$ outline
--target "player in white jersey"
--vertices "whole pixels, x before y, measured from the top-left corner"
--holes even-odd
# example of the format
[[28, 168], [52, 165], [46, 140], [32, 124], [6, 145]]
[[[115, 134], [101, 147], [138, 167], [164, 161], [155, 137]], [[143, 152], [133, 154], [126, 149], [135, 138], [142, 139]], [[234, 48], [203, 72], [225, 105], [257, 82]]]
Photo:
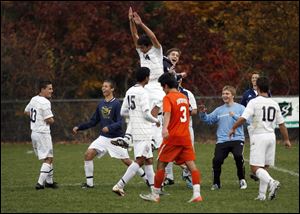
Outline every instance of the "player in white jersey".
[[[163, 52], [162, 47], [155, 35], [142, 21], [139, 15], [135, 12], [133, 12], [130, 6], [128, 15], [129, 17], [130, 27], [132, 38], [140, 59], [140, 63], [141, 67], [146, 67], [150, 69], [149, 83], [145, 86], [145, 90], [149, 93], [149, 100], [151, 112], [153, 116], [158, 118], [162, 121], [161, 109], [162, 107], [162, 100], [165, 94], [161, 86], [158, 82], [158, 78], [164, 73], [163, 68]], [[162, 141], [161, 134], [161, 125], [158, 130], [153, 122], [152, 136], [153, 135], [155, 141]], [[125, 135], [124, 140], [129, 140], [130, 142], [132, 128], [130, 126], [129, 122]], [[140, 26], [146, 34], [139, 36], [137, 30], [136, 25]], [[159, 144], [162, 142], [155, 142], [154, 144]], [[158, 134], [160, 136], [155, 136]]]
[[278, 125], [286, 146], [287, 148], [291, 147], [291, 143], [290, 143], [287, 129], [284, 123], [283, 117], [281, 113], [279, 105], [268, 96], [269, 86], [268, 79], [264, 77], [258, 77], [257, 82], [258, 96], [250, 101], [241, 117], [235, 123], [229, 133], [229, 137], [234, 134], [236, 129], [246, 121], [250, 119], [249, 133], [250, 141], [250, 163], [251, 171], [258, 177], [260, 182], [259, 187], [259, 196], [254, 200], [259, 200], [264, 201], [266, 198], [266, 193], [269, 185], [269, 192], [268, 199], [270, 200], [274, 199], [281, 183], [271, 177], [267, 170], [270, 165], [273, 166], [275, 161], [276, 138], [274, 130], [277, 124]]
[[153, 155], [151, 145], [152, 123], [156, 123], [158, 127], [160, 124], [159, 120], [151, 115], [149, 103], [148, 94], [144, 88], [144, 86], [148, 83], [150, 70], [146, 67], [142, 67], [138, 69], [136, 74], [137, 84], [128, 89], [121, 108], [121, 116], [129, 116], [129, 123], [131, 123], [132, 130], [131, 132], [133, 141], [135, 161], [127, 168], [127, 170], [123, 176], [113, 188], [112, 191], [116, 193], [121, 196], [125, 196], [124, 187], [128, 182], [132, 178], [133, 178], [139, 168], [145, 165], [144, 169], [150, 186], [154, 186]]
[[40, 174], [37, 183], [35, 187], [37, 190], [44, 189], [44, 187], [51, 188], [57, 188], [58, 186], [56, 182], [53, 182], [53, 147], [52, 140], [50, 132], [50, 124], [54, 124], [54, 116], [51, 110], [51, 104], [49, 100], [52, 97], [53, 89], [51, 81], [41, 81], [39, 85], [39, 94], [33, 97], [25, 108], [24, 113], [30, 117], [30, 127], [32, 132], [31, 135], [32, 143], [34, 151], [37, 156], [39, 160], [44, 160], [40, 170]]

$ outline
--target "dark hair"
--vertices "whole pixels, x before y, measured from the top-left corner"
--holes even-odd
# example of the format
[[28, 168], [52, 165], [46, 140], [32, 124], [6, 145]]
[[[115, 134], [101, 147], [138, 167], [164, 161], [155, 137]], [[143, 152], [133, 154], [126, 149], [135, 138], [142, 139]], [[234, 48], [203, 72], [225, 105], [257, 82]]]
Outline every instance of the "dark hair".
[[39, 91], [41, 91], [41, 90], [46, 88], [46, 87], [51, 84], [53, 83], [49, 80], [41, 80], [39, 83]]
[[142, 45], [147, 46], [147, 47], [152, 45], [152, 43], [150, 39], [146, 34], [142, 34], [137, 41], [138, 46], [139, 45]]
[[163, 88], [166, 84], [169, 88], [178, 88], [178, 83], [175, 78], [173, 74], [169, 73], [165, 73], [163, 74], [159, 77], [158, 81], [161, 85]]
[[256, 84], [259, 90], [262, 92], [268, 93], [269, 91], [269, 82], [268, 78], [264, 77], [259, 77], [256, 82]]
[[181, 52], [179, 48], [172, 48], [168, 50], [167, 49], [166, 56], [167, 56], [172, 52], [174, 51], [179, 53], [180, 56], [181, 54]]
[[107, 82], [110, 84], [111, 88], [114, 88], [115, 90], [115, 85], [114, 81], [110, 79], [107, 79], [103, 81], [104, 82], [102, 83]]
[[148, 77], [149, 77], [150, 73], [150, 69], [146, 67], [140, 67], [136, 72], [136, 79], [138, 82], [142, 82], [143, 81]]

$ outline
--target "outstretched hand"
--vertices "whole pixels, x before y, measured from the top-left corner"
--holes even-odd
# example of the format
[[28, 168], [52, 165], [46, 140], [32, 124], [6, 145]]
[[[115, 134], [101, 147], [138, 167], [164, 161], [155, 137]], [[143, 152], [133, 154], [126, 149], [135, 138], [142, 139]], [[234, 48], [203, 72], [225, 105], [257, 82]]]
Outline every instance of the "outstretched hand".
[[133, 15], [133, 19], [136, 24], [139, 25], [143, 22], [142, 21], [140, 17], [137, 12], [134, 12]]
[[203, 104], [199, 104], [201, 105], [198, 105], [199, 112], [207, 112], [207, 109], [205, 105]]
[[133, 11], [131, 7], [129, 9], [128, 16], [129, 20], [132, 20], [133, 18]]

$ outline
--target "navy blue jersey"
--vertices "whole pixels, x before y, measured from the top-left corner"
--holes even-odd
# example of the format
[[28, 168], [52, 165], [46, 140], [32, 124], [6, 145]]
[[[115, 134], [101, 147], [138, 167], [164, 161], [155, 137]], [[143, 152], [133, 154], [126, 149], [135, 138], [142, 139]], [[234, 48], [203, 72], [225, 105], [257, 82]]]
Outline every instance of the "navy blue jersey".
[[[246, 90], [243, 95], [242, 99], [240, 103], [241, 104], [246, 107], [249, 101], [254, 98], [257, 97], [257, 96], [253, 88]], [[271, 93], [269, 90], [268, 95], [270, 97], [271, 97]]]
[[[165, 74], [167, 72], [169, 72], [169, 71], [172, 66], [172, 62], [165, 56], [163, 58], [163, 65]], [[182, 77], [182, 75], [181, 74], [177, 74], [177, 72], [175, 76], [177, 81], [179, 81]]]
[[[104, 100], [100, 101], [95, 112], [91, 118], [89, 122], [83, 123], [78, 126], [79, 130], [83, 130], [88, 129], [95, 126], [99, 123], [100, 123], [100, 135], [106, 137], [110, 138], [121, 137], [123, 136], [122, 125], [123, 120], [120, 114], [121, 105], [119, 100], [115, 98], [114, 98], [109, 101], [108, 102]], [[103, 133], [101, 129], [105, 127], [108, 127], [109, 131], [108, 133]]]

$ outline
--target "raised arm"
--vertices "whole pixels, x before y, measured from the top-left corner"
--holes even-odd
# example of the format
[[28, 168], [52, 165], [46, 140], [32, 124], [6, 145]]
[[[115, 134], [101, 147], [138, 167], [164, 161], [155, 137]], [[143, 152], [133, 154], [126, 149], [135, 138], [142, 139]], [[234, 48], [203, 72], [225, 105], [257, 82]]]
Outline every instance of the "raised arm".
[[141, 27], [145, 32], [150, 39], [152, 43], [155, 48], [160, 48], [161, 46], [155, 35], [142, 21], [140, 17], [137, 13], [138, 12], [134, 12], [133, 15], [133, 19], [136, 25], [142, 26]]
[[135, 23], [133, 17], [133, 12], [131, 7], [130, 6], [128, 16], [129, 20], [131, 33], [135, 47], [137, 48], [137, 41], [139, 38]]

